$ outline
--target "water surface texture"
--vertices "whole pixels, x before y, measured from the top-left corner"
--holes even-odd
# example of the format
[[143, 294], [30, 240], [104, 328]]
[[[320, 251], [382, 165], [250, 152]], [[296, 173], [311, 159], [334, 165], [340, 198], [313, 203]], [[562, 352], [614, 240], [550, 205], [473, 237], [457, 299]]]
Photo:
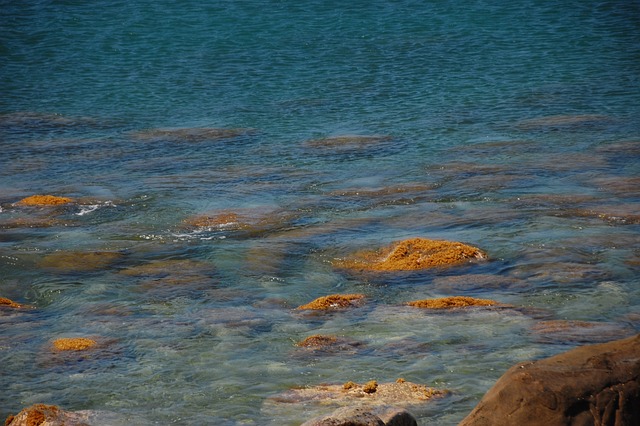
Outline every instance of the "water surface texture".
[[[0, 17], [0, 295], [30, 308], [0, 307], [0, 418], [38, 402], [100, 412], [114, 424], [295, 424], [333, 409], [322, 405], [281, 403], [274, 397], [290, 389], [330, 383], [407, 380], [451, 391], [447, 397], [410, 409], [422, 424], [456, 425], [503, 372], [514, 363], [553, 355], [581, 344], [607, 341], [637, 333], [640, 326], [640, 4], [636, 1], [337, 1], [0, 1]], [[348, 273], [331, 263], [354, 252], [416, 237], [465, 242], [486, 251], [487, 260], [447, 268], [397, 273]], [[470, 309], [442, 313], [405, 306], [407, 301], [444, 296], [474, 296], [514, 306], [508, 309]], [[318, 297], [338, 293], [364, 293], [366, 302], [355, 309], [310, 314], [294, 309]], [[295, 344], [313, 334], [334, 335], [353, 344], [330, 351], [308, 351]], [[98, 348], [76, 353], [56, 353], [51, 342], [64, 336], [96, 339]], [[37, 193], [73, 198], [73, 203], [51, 207], [20, 206], [14, 203]]]

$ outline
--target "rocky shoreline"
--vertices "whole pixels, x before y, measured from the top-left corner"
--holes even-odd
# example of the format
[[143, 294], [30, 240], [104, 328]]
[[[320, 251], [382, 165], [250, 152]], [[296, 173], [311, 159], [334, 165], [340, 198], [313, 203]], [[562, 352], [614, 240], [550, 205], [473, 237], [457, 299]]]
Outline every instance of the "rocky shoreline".
[[[459, 426], [558, 425], [601, 425], [628, 426], [640, 424], [640, 334], [606, 343], [582, 346], [545, 359], [517, 363], [500, 378]], [[349, 381], [341, 386], [324, 386], [288, 391], [288, 402], [283, 394], [275, 398], [285, 403], [313, 400], [333, 401], [340, 400], [346, 404], [330, 413], [304, 422], [304, 426], [417, 426], [417, 420], [404, 406], [442, 396], [445, 392], [397, 379], [396, 383], [380, 384], [374, 381], [361, 385]], [[113, 418], [114, 414], [89, 411], [72, 412], [53, 405], [35, 404], [6, 419], [5, 426], [76, 426], [105, 424], [106, 419]]]

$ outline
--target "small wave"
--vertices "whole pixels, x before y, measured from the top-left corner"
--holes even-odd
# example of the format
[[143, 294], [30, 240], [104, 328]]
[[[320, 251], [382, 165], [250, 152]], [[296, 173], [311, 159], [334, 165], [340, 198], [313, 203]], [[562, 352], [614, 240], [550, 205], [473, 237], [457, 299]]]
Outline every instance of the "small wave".
[[111, 201], [107, 201], [105, 202], [96, 204], [88, 205], [84, 205], [80, 206], [80, 211], [75, 215], [82, 216], [91, 213], [95, 211], [101, 207], [116, 207], [116, 205]]

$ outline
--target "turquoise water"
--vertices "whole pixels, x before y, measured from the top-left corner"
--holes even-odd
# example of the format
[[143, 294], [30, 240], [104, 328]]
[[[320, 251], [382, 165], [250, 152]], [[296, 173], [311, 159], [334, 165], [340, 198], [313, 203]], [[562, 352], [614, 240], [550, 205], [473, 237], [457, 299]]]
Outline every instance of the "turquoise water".
[[[0, 295], [35, 308], [24, 310], [0, 308], [0, 418], [36, 402], [105, 413], [111, 424], [296, 424], [331, 409], [317, 405], [276, 404], [272, 398], [287, 389], [329, 383], [406, 380], [452, 390], [449, 397], [411, 409], [422, 424], [456, 425], [509, 365], [558, 353], [578, 345], [636, 334], [640, 328], [640, 174], [640, 6], [639, 2], [447, 1], [257, 2], [259, 1], [0, 2]], [[393, 274], [349, 274], [331, 267], [331, 259], [415, 236], [466, 242], [487, 251], [488, 261], [439, 270]], [[512, 309], [433, 313], [402, 306], [408, 300], [454, 295], [490, 298], [516, 307]], [[309, 316], [293, 308], [332, 293], [364, 293], [368, 302], [359, 309]], [[312, 334], [330, 334], [358, 342], [357, 351], [304, 352], [294, 344]], [[101, 347], [84, 355], [61, 356], [50, 349], [58, 337], [93, 337]], [[250, 229], [227, 225], [193, 229], [185, 219], [231, 211], [252, 222]], [[13, 203], [33, 194], [65, 195], [78, 201], [59, 208], [27, 208]], [[82, 260], [71, 266], [50, 263], [56, 254], [110, 252], [118, 257], [99, 266]], [[584, 321], [565, 328], [548, 326], [557, 320]], [[227, 133], [202, 135], [202, 129], [226, 129]]]

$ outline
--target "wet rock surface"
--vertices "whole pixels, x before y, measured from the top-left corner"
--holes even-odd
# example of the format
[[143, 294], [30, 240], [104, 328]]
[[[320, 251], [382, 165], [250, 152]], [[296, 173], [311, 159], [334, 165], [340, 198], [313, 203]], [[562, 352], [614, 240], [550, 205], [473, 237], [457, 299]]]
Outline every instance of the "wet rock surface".
[[461, 422], [460, 426], [542, 425], [614, 425], [619, 426], [640, 424], [640, 338], [640, 334], [625, 339], [594, 345], [583, 346], [555, 356], [537, 361], [519, 363], [508, 370], [485, 395], [472, 412]]
[[311, 302], [300, 306], [295, 309], [299, 310], [329, 310], [345, 308], [361, 305], [365, 296], [362, 294], [345, 294], [347, 295], [333, 294], [335, 295], [324, 296], [316, 299]]
[[479, 306], [497, 306], [501, 304], [493, 300], [483, 299], [461, 296], [454, 296], [452, 297], [448, 297], [429, 299], [425, 299], [407, 302], [407, 305], [419, 308], [432, 309], [454, 309]]
[[368, 271], [397, 271], [416, 270], [460, 264], [475, 259], [483, 259], [487, 256], [479, 249], [462, 243], [421, 238], [415, 238], [401, 241], [383, 249], [363, 251], [345, 259], [334, 261], [334, 266], [347, 269]]
[[422, 404], [434, 398], [445, 396], [449, 391], [432, 388], [427, 386], [406, 381], [400, 378], [396, 382], [386, 383], [379, 383], [371, 381], [361, 385], [350, 381], [340, 385], [322, 385], [299, 389], [292, 389], [269, 399], [275, 403], [292, 403], [299, 404], [312, 403], [343, 406], [348, 405], [365, 405], [369, 406], [396, 405], [403, 407]]
[[417, 426], [417, 422], [413, 415], [404, 409], [390, 406], [382, 406], [374, 408], [352, 407], [344, 407], [337, 409], [332, 413], [328, 415], [315, 418], [305, 422], [301, 426]]

